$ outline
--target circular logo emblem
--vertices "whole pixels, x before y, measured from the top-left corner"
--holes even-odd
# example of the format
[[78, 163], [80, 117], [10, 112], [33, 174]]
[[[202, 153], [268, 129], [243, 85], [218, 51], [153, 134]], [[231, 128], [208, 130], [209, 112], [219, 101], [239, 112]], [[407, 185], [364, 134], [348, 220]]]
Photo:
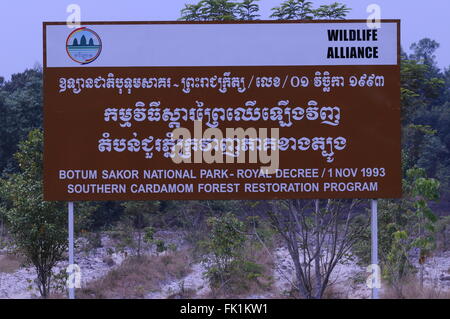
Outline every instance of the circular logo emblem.
[[81, 64], [87, 64], [93, 62], [100, 54], [102, 49], [102, 45], [100, 37], [92, 30], [85, 27], [81, 27], [74, 30], [68, 37], [66, 41], [66, 50], [70, 58], [74, 61]]

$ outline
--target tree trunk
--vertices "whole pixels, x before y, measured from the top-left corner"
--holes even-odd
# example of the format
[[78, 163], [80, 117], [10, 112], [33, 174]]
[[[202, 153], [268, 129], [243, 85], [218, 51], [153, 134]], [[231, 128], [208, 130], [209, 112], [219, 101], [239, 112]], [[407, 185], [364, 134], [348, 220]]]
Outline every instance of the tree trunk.
[[142, 238], [141, 230], [138, 230], [138, 247], [137, 254], [140, 259], [141, 256], [141, 236]]
[[420, 289], [423, 290], [424, 282], [424, 258], [422, 256], [422, 250], [423, 249], [419, 248], [419, 265], [420, 271], [419, 269], [420, 277]]
[[36, 268], [37, 274], [37, 281], [38, 288], [42, 298], [46, 299], [49, 295], [50, 287], [50, 282], [51, 276], [46, 269], [40, 268], [42, 267], [38, 267]]

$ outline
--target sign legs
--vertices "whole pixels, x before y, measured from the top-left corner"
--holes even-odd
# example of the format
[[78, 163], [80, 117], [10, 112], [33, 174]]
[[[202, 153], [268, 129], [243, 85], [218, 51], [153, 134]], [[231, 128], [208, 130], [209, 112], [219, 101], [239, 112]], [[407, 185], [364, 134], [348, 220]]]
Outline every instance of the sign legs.
[[372, 284], [372, 299], [379, 299], [379, 289], [378, 285], [380, 273], [379, 274], [378, 257], [378, 212], [377, 207], [378, 201], [375, 199], [371, 201], [371, 253], [372, 275], [372, 280], [376, 282]]
[[73, 209], [74, 211], [74, 206], [73, 202], [68, 202], [68, 223], [69, 255], [69, 265], [68, 270], [69, 268], [68, 279], [69, 299], [75, 299], [75, 295], [74, 276], [74, 270], [75, 272], [74, 265], [74, 214]]

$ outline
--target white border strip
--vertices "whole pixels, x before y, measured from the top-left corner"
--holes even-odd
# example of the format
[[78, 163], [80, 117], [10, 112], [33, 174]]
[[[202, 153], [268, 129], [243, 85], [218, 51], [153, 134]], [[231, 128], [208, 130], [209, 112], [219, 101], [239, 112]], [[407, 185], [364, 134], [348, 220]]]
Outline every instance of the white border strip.
[[[95, 31], [101, 38], [103, 45], [101, 54], [95, 61], [85, 65], [79, 64], [69, 58], [65, 46], [67, 37], [73, 30], [64, 25], [46, 25], [47, 67], [150, 67], [173, 66], [293, 66], [332, 65], [397, 65], [397, 22], [383, 22], [378, 32], [378, 41], [329, 42], [327, 33], [328, 29], [352, 29], [367, 30], [366, 23], [348, 22], [350, 23], [275, 23], [233, 24], [137, 24], [85, 25]], [[377, 46], [380, 54], [377, 59], [362, 58], [328, 59], [327, 52], [330, 46]]]

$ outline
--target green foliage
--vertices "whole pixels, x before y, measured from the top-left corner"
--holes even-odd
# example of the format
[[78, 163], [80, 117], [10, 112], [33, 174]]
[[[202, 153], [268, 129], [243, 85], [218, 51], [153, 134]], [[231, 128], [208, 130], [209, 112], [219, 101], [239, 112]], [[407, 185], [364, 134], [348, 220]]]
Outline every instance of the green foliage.
[[167, 248], [165, 242], [162, 240], [160, 239], [155, 241], [156, 249], [157, 253], [161, 253], [167, 250]]
[[55, 292], [59, 293], [63, 293], [66, 291], [67, 285], [68, 274], [66, 270], [67, 269], [61, 268], [58, 273], [53, 273], [52, 278], [53, 276], [52, 283], [52, 288]]
[[422, 61], [425, 65], [429, 65], [431, 66], [435, 64], [435, 59], [436, 57], [434, 53], [439, 48], [440, 44], [433, 40], [428, 38], [423, 38], [418, 43], [414, 43], [409, 47], [414, 53], [410, 57], [415, 60]]
[[313, 19], [314, 13], [312, 7], [312, 2], [304, 0], [288, 0], [281, 3], [281, 5], [272, 9], [273, 12], [270, 17], [280, 20], [284, 20], [305, 19]]
[[423, 155], [424, 150], [430, 138], [435, 135], [436, 131], [429, 126], [423, 125], [417, 125], [411, 124], [404, 128], [404, 132], [403, 136], [405, 137], [404, 146], [405, 159], [404, 163], [404, 167], [405, 171], [410, 168], [414, 167], [415, 165]]
[[[181, 20], [190, 21], [221, 21], [234, 20], [238, 19], [240, 14], [246, 14], [245, 7], [240, 8], [239, 3], [233, 2], [229, 0], [203, 0], [195, 4], [186, 4], [184, 8], [181, 11]], [[249, 18], [255, 14], [254, 7], [250, 5], [252, 5], [254, 1], [247, 1], [246, 7], [250, 10], [246, 12], [251, 14], [245, 16]]]
[[314, 10], [314, 16], [318, 19], [345, 19], [345, 18], [350, 11], [350, 10], [345, 4], [341, 4], [336, 2], [329, 5], [321, 5], [318, 9]]
[[[403, 280], [414, 270], [411, 260], [411, 252], [414, 248], [419, 251], [418, 260], [419, 264], [423, 263], [425, 259], [435, 247], [435, 238], [437, 217], [428, 205], [428, 201], [435, 201], [439, 199], [439, 190], [440, 184], [436, 179], [428, 178], [425, 169], [415, 167], [406, 171], [403, 186], [404, 197], [400, 200], [380, 200], [378, 205], [379, 241], [380, 263], [382, 267], [384, 276], [401, 296]], [[366, 231], [366, 242], [358, 242], [354, 251], [364, 264], [370, 263], [369, 229]]]
[[255, 280], [262, 276], [263, 270], [264, 270], [263, 266], [254, 262], [246, 260], [245, 260], [240, 264], [240, 268], [245, 276], [248, 280]]
[[439, 198], [439, 190], [440, 184], [437, 180], [430, 178], [426, 178], [426, 172], [422, 169], [415, 168], [408, 170], [406, 177], [406, 188], [409, 192], [410, 197], [410, 201], [412, 201], [415, 215], [414, 215], [416, 223], [413, 228], [415, 234], [413, 242], [411, 243], [412, 247], [416, 247], [420, 250], [419, 261], [421, 262], [435, 247], [435, 240], [434, 236], [435, 230], [435, 224], [437, 220], [437, 216], [432, 211], [428, 205], [428, 201], [437, 201]]
[[239, 3], [237, 7], [238, 9], [238, 16], [240, 20], [256, 20], [260, 15], [258, 14], [259, 10], [258, 0], [245, 0], [241, 2], [243, 3]]
[[392, 234], [392, 243], [389, 251], [386, 257], [384, 264], [383, 274], [385, 279], [396, 289], [398, 293], [402, 294], [402, 287], [403, 279], [410, 273], [413, 268], [408, 258], [408, 253], [411, 247], [408, 235], [406, 231], [397, 231]]
[[144, 241], [149, 244], [154, 244], [156, 247], [156, 251], [157, 253], [161, 253], [167, 250], [176, 251], [176, 247], [172, 244], [168, 246], [166, 246], [166, 244], [163, 240], [154, 238], [155, 230], [153, 227], [146, 227], [145, 230], [144, 237]]
[[[34, 129], [42, 127], [42, 71], [41, 67], [37, 66], [32, 69], [28, 69], [21, 73], [13, 74], [10, 81], [6, 81], [2, 78], [0, 82], [0, 113], [2, 117], [2, 124], [0, 128], [0, 175], [7, 179], [9, 174], [20, 172], [19, 163], [13, 156], [18, 150], [19, 142], [26, 139], [29, 133]], [[85, 231], [96, 230], [105, 226], [110, 225], [118, 220], [123, 210], [118, 202], [85, 202], [77, 204], [76, 221], [76, 231]], [[36, 154], [34, 159], [29, 159], [35, 167], [42, 168], [42, 154]], [[0, 221], [3, 218], [0, 211]], [[7, 204], [0, 202], [0, 206]]]
[[206, 275], [212, 287], [219, 288], [223, 288], [230, 279], [240, 260], [243, 246], [246, 240], [246, 236], [244, 232], [245, 226], [235, 215], [228, 213], [221, 217], [211, 217], [206, 221], [211, 229], [209, 238], [204, 243], [205, 252], [211, 257], [204, 261], [207, 268]]
[[[76, 220], [76, 229], [88, 231], [108, 230], [121, 220], [124, 212], [124, 208], [122, 202], [116, 201], [104, 201], [100, 202], [80, 202], [77, 209]], [[86, 209], [84, 216], [80, 216], [80, 209]]]
[[438, 180], [432, 179], [428, 179], [424, 177], [418, 177], [414, 182], [412, 190], [412, 195], [421, 198], [416, 203], [417, 209], [424, 209], [426, 205], [426, 201], [435, 201], [439, 199], [439, 192], [438, 192], [440, 184]]
[[[406, 171], [403, 186], [404, 197], [400, 200], [379, 200], [378, 204], [379, 230], [379, 248], [382, 264], [386, 261], [388, 256], [395, 245], [395, 234], [408, 234], [409, 247], [423, 248], [424, 241], [419, 230], [425, 231], [424, 238], [430, 239], [429, 233], [434, 231], [437, 218], [428, 205], [428, 201], [435, 201], [439, 199], [439, 189], [440, 183], [434, 179], [428, 178], [424, 169], [415, 167]], [[370, 263], [370, 247], [361, 241], [354, 250], [364, 263]], [[366, 238], [369, 243], [369, 229], [367, 229]]]
[[267, 246], [271, 246], [273, 244], [273, 240], [277, 232], [275, 228], [273, 228], [269, 221], [263, 219], [259, 216], [248, 216], [246, 222], [248, 232], [253, 234], [253, 236], [257, 238], [257, 240], [263, 242], [261, 243]]
[[444, 251], [447, 251], [449, 247], [450, 238], [449, 234], [450, 228], [450, 216], [444, 216], [440, 218], [436, 224], [436, 232], [440, 240], [440, 247], [438, 247]]
[[23, 73], [13, 74], [11, 80], [6, 82], [0, 82], [0, 113], [2, 117], [2, 124], [0, 128], [0, 176], [3, 171], [7, 173], [17, 172], [18, 170], [13, 154], [17, 152], [19, 142], [27, 138], [28, 133], [33, 129], [42, 127], [42, 71], [40, 67], [26, 70]]
[[171, 201], [166, 203], [165, 206], [163, 215], [164, 219], [164, 225], [167, 227], [174, 227], [183, 229], [186, 234], [185, 238], [194, 248], [194, 255], [197, 256], [201, 250], [200, 243], [207, 237], [207, 229], [206, 220], [212, 216], [220, 216], [228, 211], [235, 211], [240, 210], [240, 206], [239, 201], [229, 200], [203, 200], [197, 201], [194, 200], [190, 201]]
[[442, 72], [436, 67], [435, 52], [439, 46], [436, 41], [426, 38], [411, 45], [412, 54], [408, 56], [406, 53], [402, 53], [401, 70], [401, 93], [403, 133], [404, 171], [416, 166], [424, 169], [429, 177], [437, 179], [441, 182], [441, 194], [446, 194], [450, 188], [450, 122], [449, 93], [450, 84], [446, 72]]
[[413, 123], [417, 114], [417, 113], [426, 109], [441, 96], [445, 83], [444, 79], [440, 78], [432, 66], [425, 64], [417, 60], [401, 60], [401, 87], [402, 115], [402, 120], [404, 125]]
[[156, 215], [159, 211], [159, 201], [131, 201], [121, 204], [124, 208], [124, 212], [123, 219], [125, 225], [128, 225], [132, 235], [132, 239], [134, 242], [134, 232], [137, 231], [136, 250], [137, 256], [140, 257], [141, 256], [142, 244], [144, 229], [145, 231], [145, 236], [149, 236], [149, 226], [152, 222], [152, 220]]
[[[256, 20], [259, 16], [259, 9], [258, 0], [244, 0], [240, 2], [227, 0], [202, 0], [195, 4], [186, 4], [181, 11], [181, 16], [180, 20], [189, 21], [215, 21], [238, 20]], [[344, 19], [350, 10], [346, 5], [337, 2], [327, 5], [320, 5], [317, 9], [313, 9], [313, 2], [304, 0], [286, 0], [276, 7], [272, 8], [272, 13], [270, 17], [281, 20], [285, 20], [304, 19], [308, 20], [313, 18], [320, 19]]]
[[38, 278], [37, 282], [40, 293], [43, 297], [47, 297], [49, 293], [53, 267], [62, 258], [67, 246], [67, 221], [64, 206], [57, 202], [47, 202], [43, 200], [42, 183], [42, 159], [43, 135], [40, 130], [34, 130], [29, 133], [28, 139], [19, 144], [19, 151], [15, 156], [19, 164], [20, 172], [12, 175], [6, 180], [1, 180], [0, 185], [1, 198], [7, 203], [4, 207], [9, 229], [19, 250], [36, 269]]
[[146, 229], [145, 227], [144, 241], [149, 244], [154, 242], [154, 237], [155, 229], [152, 227], [147, 227]]
[[121, 205], [124, 207], [124, 219], [130, 223], [135, 229], [141, 230], [148, 226], [151, 222], [152, 218], [159, 212], [159, 201], [128, 201], [130, 202], [125, 202]]
[[225, 268], [229, 261], [239, 256], [239, 252], [246, 239], [244, 231], [244, 223], [231, 213], [227, 213], [222, 217], [210, 217], [207, 221], [208, 226], [211, 228], [210, 238], [206, 244], [208, 251], [214, 255], [219, 261], [220, 259], [221, 268]]
[[[273, 229], [270, 230], [265, 223], [254, 217], [249, 218], [249, 223], [245, 223], [241, 221], [232, 213], [227, 213], [220, 217], [212, 217], [207, 220], [210, 229], [208, 238], [203, 243], [204, 253], [206, 257], [203, 261], [207, 271], [205, 275], [213, 289], [214, 293], [219, 293], [232, 294], [233, 296], [248, 292], [253, 289], [266, 289], [270, 284], [270, 276], [266, 274], [268, 261], [267, 248], [272, 246], [272, 239]], [[260, 236], [258, 240], [253, 240], [247, 233], [252, 234], [256, 230]], [[261, 240], [263, 240], [266, 247], [262, 247]]]
[[180, 20], [189, 21], [201, 21], [203, 20], [202, 11], [203, 4], [200, 0], [200, 2], [196, 4], [185, 4], [185, 6], [181, 11], [181, 16]]
[[341, 4], [337, 2], [333, 3], [329, 5], [322, 5], [315, 9], [313, 8], [313, 4], [311, 1], [301, 0], [287, 0], [282, 2], [280, 6], [272, 8], [272, 13], [270, 17], [280, 20], [294, 20], [301, 19], [305, 20], [318, 19], [344, 19], [350, 10], [345, 4]]

